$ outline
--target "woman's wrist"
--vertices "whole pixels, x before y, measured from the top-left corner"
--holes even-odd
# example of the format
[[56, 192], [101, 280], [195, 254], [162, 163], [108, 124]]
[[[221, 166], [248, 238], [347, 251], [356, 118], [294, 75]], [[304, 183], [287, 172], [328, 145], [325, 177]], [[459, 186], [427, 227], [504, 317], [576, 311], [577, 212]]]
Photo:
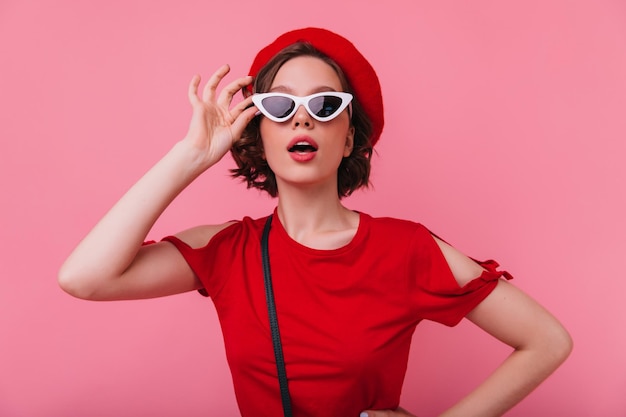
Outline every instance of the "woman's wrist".
[[205, 171], [219, 161], [212, 161], [205, 149], [201, 149], [193, 145], [188, 141], [184, 139], [175, 144], [168, 153], [166, 158], [170, 159], [171, 158], [176, 166], [179, 173], [185, 179], [191, 182]]

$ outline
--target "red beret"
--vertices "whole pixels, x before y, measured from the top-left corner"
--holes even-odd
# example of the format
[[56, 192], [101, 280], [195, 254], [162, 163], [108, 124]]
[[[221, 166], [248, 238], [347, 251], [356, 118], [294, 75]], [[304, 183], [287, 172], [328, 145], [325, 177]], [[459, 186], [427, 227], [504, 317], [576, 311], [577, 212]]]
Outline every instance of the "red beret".
[[371, 121], [373, 127], [371, 138], [372, 146], [379, 140], [384, 124], [384, 117], [382, 95], [379, 81], [376, 73], [372, 66], [350, 41], [335, 33], [321, 28], [305, 28], [287, 32], [280, 36], [273, 42], [262, 49], [255, 58], [250, 69], [249, 75], [256, 76], [261, 68], [266, 64], [279, 52], [289, 45], [302, 41], [309, 43], [314, 47], [337, 63], [343, 70], [351, 86], [356, 97]]

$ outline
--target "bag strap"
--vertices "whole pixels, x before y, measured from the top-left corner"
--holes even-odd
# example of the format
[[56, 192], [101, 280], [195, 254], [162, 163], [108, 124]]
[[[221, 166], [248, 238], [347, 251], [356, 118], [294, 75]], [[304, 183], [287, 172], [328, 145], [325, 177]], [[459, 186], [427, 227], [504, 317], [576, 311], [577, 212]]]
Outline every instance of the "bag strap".
[[281, 341], [280, 336], [274, 298], [269, 259], [268, 238], [272, 220], [272, 215], [270, 215], [265, 224], [261, 241], [261, 246], [265, 291], [274, 351], [280, 388], [281, 397], [283, 406], [284, 417], [292, 417], [291, 402], [288, 387], [287, 379]]

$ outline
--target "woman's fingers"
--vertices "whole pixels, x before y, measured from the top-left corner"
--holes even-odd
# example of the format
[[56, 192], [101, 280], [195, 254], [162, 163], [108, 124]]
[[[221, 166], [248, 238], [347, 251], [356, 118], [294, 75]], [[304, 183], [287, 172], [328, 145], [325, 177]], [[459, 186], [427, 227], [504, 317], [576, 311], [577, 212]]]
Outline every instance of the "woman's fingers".
[[189, 99], [194, 109], [198, 111], [199, 118], [195, 119], [200, 122], [204, 120], [205, 125], [203, 129], [208, 130], [214, 129], [220, 126], [225, 127], [231, 125], [230, 129], [234, 136], [240, 135], [244, 128], [254, 117], [257, 111], [256, 107], [253, 105], [251, 97], [247, 97], [235, 105], [230, 109], [234, 95], [243, 88], [249, 85], [253, 81], [253, 77], [249, 76], [239, 78], [231, 82], [223, 88], [216, 101], [216, 93], [218, 86], [230, 69], [228, 65], [224, 65], [217, 70], [209, 79], [203, 89], [202, 98], [200, 98], [198, 93], [201, 80], [200, 75], [195, 75], [190, 82], [188, 92]]
[[243, 111], [249, 107], [253, 106], [252, 99], [251, 97], [248, 97], [243, 100], [237, 104], [231, 109], [230, 113], [233, 118], [237, 118]]
[[233, 136], [238, 138], [241, 134], [245, 128], [254, 118], [257, 112], [257, 108], [253, 106], [253, 107], [246, 108], [239, 113], [232, 124], [232, 128]]
[[226, 74], [230, 71], [229, 65], [225, 64], [216, 71], [209, 79], [203, 90], [202, 100], [206, 102], [213, 101], [217, 87]]
[[197, 93], [201, 77], [197, 74], [196, 75], [195, 74], [190, 82], [188, 89], [188, 96], [189, 100], [192, 105], [198, 102], [199, 100]]
[[[216, 91], [219, 84], [230, 70], [229, 65], [224, 65], [217, 70], [209, 79], [203, 89], [202, 98], [199, 97], [198, 90], [201, 79], [199, 75], [194, 75], [189, 85], [188, 95], [191, 103], [194, 104], [201, 100], [205, 103], [208, 103], [215, 100]], [[253, 76], [245, 76], [237, 79], [228, 84], [221, 92], [217, 101], [217, 105], [223, 108], [228, 109], [235, 94], [243, 88], [251, 84], [253, 80]]]
[[247, 76], [245, 77], [239, 78], [233, 81], [224, 87], [219, 96], [217, 103], [221, 106], [227, 108], [229, 107], [235, 94], [239, 91], [244, 87], [249, 85], [253, 80], [253, 76]]

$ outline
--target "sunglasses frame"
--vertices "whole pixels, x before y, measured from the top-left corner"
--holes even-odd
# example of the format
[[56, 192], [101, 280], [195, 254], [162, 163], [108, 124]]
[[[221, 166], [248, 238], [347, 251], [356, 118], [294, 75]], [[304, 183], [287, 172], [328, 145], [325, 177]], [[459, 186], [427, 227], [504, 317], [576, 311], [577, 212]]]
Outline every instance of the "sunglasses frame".
[[[252, 96], [252, 101], [263, 115], [272, 121], [280, 123], [285, 122], [292, 118], [301, 105], [304, 106], [309, 115], [320, 122], [326, 122], [338, 117], [347, 107], [351, 116], [351, 102], [353, 98], [352, 94], [344, 92], [328, 91], [326, 92], [321, 92], [302, 97], [292, 95], [284, 93], [275, 92], [263, 93], [257, 93]], [[309, 107], [309, 103], [312, 99], [325, 96], [330, 96], [342, 99], [341, 105], [332, 115], [324, 117], [317, 116]], [[291, 112], [286, 116], [279, 118], [274, 116], [266, 110], [262, 103], [264, 99], [270, 97], [283, 97], [291, 99], [295, 103]]]

